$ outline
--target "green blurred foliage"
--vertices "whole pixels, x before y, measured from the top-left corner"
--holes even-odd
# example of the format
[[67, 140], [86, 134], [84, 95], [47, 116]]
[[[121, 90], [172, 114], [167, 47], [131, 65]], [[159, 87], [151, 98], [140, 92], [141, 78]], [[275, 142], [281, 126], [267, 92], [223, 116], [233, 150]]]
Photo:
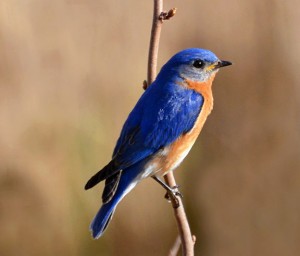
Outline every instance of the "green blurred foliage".
[[[152, 14], [152, 1], [50, 0], [5, 0], [0, 2], [0, 160], [0, 256], [23, 255], [166, 255], [177, 234], [171, 207], [163, 198], [164, 191], [150, 179], [143, 182], [123, 200], [103, 238], [93, 242], [88, 231], [89, 223], [100, 206], [101, 186], [85, 193], [83, 186], [90, 176], [109, 161], [114, 145], [124, 121], [142, 92], [142, 82], [146, 77], [146, 64]], [[193, 47], [209, 48], [221, 58], [232, 61], [235, 65], [220, 71], [214, 84], [215, 108], [193, 150], [175, 174], [182, 191], [193, 233], [197, 236], [196, 255], [216, 256], [285, 255], [298, 255], [300, 248], [300, 118], [300, 81], [298, 69], [300, 65], [299, 1], [218, 0], [214, 1], [165, 1], [166, 8], [179, 7], [176, 17], [164, 23], [161, 40], [159, 67], [174, 53], [184, 48]]]

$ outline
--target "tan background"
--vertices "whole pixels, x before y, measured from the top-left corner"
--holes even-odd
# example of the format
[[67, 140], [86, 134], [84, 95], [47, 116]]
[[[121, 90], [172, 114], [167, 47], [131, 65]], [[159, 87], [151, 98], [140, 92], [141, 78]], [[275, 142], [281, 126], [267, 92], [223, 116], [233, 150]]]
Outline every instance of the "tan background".
[[[86, 180], [108, 161], [124, 120], [142, 92], [142, 82], [146, 77], [146, 63], [152, 12], [152, 1], [50, 0], [5, 0], [0, 3], [0, 250], [1, 256], [22, 255], [165, 255], [176, 237], [176, 228], [170, 205], [163, 199], [164, 191], [150, 179], [143, 182], [120, 204], [112, 222], [103, 238], [93, 242], [88, 231], [89, 223], [99, 207], [102, 185], [86, 193], [83, 189]], [[217, 256], [254, 256], [299, 255], [300, 247], [300, 63], [299, 13], [300, 2], [295, 0], [281, 1], [244, 0], [182, 1], [165, 1], [166, 10], [175, 6], [179, 8], [176, 17], [164, 25], [160, 48], [159, 67], [177, 51], [190, 47], [208, 48], [224, 59], [234, 61], [234, 66], [221, 70], [214, 84], [215, 107], [199, 139], [190, 154], [175, 174], [180, 185], [193, 233], [197, 236], [196, 255]]]

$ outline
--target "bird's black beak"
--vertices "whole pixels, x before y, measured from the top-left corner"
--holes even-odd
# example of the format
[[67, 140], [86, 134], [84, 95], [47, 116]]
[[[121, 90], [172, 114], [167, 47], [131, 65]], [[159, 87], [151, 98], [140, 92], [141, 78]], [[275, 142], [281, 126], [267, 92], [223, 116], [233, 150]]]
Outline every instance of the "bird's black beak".
[[227, 66], [232, 65], [232, 63], [228, 61], [221, 60], [220, 62], [219, 60], [215, 67], [215, 69]]

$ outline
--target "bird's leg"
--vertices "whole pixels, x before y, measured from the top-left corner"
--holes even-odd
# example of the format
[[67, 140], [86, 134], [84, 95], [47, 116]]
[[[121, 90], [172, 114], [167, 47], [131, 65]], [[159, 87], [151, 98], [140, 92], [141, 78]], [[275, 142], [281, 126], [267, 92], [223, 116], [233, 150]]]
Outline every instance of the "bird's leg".
[[177, 185], [171, 188], [171, 187], [166, 184], [157, 177], [156, 176], [152, 176], [152, 178], [160, 184], [167, 192], [165, 196], [165, 197], [169, 202], [172, 198], [176, 203], [176, 206], [179, 207], [179, 202], [176, 196], [180, 196], [182, 199], [183, 197], [181, 193], [178, 188], [180, 187]]

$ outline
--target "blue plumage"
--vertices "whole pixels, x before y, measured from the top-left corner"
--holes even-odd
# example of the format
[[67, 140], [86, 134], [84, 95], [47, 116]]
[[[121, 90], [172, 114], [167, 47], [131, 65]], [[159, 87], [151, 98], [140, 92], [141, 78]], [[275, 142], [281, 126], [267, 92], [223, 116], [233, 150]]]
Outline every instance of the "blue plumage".
[[[143, 94], [130, 114], [124, 125], [114, 150], [112, 160], [101, 170], [90, 179], [84, 188], [89, 189], [101, 181], [106, 180], [104, 191], [102, 197], [104, 203], [92, 222], [91, 227], [94, 239], [100, 237], [106, 228], [119, 202], [142, 178], [153, 175], [159, 170], [154, 168], [162, 168], [151, 164], [156, 155], [193, 129], [194, 126], [204, 104], [205, 100], [203, 96], [199, 91], [192, 89], [188, 86], [189, 81], [195, 82], [204, 83], [221, 67], [230, 64], [220, 61], [212, 52], [203, 49], [191, 48], [180, 52], [173, 56], [162, 68], [156, 79]], [[193, 143], [192, 139], [189, 143]]]
[[131, 189], [135, 186], [138, 181], [137, 178], [143, 163], [143, 161], [124, 170], [121, 176], [121, 178], [118, 184], [117, 190], [116, 190], [114, 195], [110, 201], [106, 203], [104, 203], [94, 218], [90, 225], [90, 229], [94, 238], [98, 238], [102, 235], [106, 228], [113, 215], [117, 205], [122, 199], [129, 191]]
[[[160, 149], [174, 142], [180, 135], [189, 131], [193, 126], [200, 112], [203, 101], [203, 97], [194, 91], [185, 88], [175, 83], [168, 83], [164, 85], [158, 84], [155, 81], [145, 92], [132, 111], [124, 125], [121, 134], [114, 151], [114, 156], [119, 165], [117, 170], [123, 170], [117, 190], [113, 198], [102, 206], [91, 225], [91, 229], [95, 238], [99, 237], [105, 229], [117, 205], [127, 192], [127, 188], [134, 183], [138, 175], [142, 175], [143, 167], [143, 163], [146, 163], [147, 158], [153, 155]], [[128, 143], [129, 136], [132, 142]], [[133, 137], [130, 136], [133, 132]], [[119, 150], [122, 153], [118, 154]]]
[[[125, 152], [121, 156], [117, 156], [119, 161], [133, 164], [142, 159], [152, 154], [162, 147], [167, 146], [179, 137], [183, 133], [188, 132], [192, 127], [200, 111], [203, 101], [203, 97], [196, 92], [183, 87], [175, 83], [159, 84], [155, 81], [144, 93], [132, 111], [124, 125], [119, 139], [114, 152], [114, 157], [121, 148]], [[126, 138], [130, 137], [130, 132], [138, 130], [134, 135], [132, 139], [132, 143], [127, 143]]]

